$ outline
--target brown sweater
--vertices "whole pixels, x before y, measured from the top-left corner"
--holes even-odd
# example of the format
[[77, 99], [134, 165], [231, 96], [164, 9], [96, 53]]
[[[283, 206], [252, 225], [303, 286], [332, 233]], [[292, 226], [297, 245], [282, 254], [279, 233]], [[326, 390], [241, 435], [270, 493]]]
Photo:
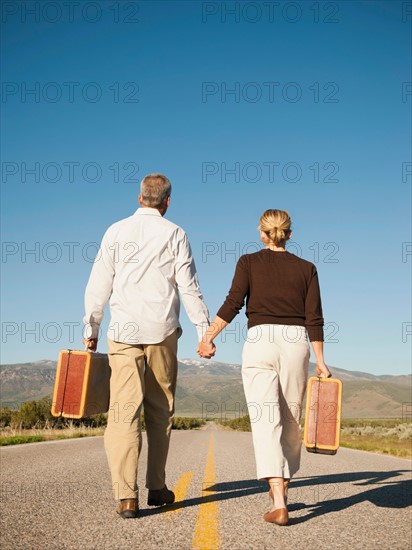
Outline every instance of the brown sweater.
[[246, 297], [246, 314], [249, 328], [261, 324], [281, 324], [306, 326], [310, 341], [323, 341], [323, 327], [324, 323], [317, 271], [315, 265], [288, 252], [278, 252], [268, 249], [264, 249], [255, 253], [241, 256], [237, 264], [235, 273], [230, 290], [224, 303], [217, 313], [220, 318], [230, 323], [243, 306]]

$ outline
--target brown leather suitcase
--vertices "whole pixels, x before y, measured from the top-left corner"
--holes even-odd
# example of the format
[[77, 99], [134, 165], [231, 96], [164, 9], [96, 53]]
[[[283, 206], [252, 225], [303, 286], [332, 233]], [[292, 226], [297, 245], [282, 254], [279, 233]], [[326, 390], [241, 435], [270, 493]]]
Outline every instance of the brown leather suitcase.
[[310, 377], [308, 381], [306, 404], [304, 435], [304, 444], [308, 452], [335, 455], [339, 447], [342, 401], [342, 383], [339, 379], [333, 378]]
[[53, 398], [52, 409], [52, 415], [76, 419], [90, 416], [95, 414], [107, 412], [109, 407], [109, 391], [110, 369], [107, 354], [85, 351], [63, 350], [59, 354]]

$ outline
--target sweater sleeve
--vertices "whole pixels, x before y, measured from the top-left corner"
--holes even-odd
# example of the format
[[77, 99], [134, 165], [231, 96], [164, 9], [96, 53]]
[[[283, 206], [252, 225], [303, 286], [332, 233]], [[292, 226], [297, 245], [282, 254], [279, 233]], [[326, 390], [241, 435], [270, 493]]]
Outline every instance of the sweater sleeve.
[[246, 256], [241, 256], [237, 264], [231, 287], [225, 301], [217, 313], [217, 316], [230, 323], [243, 307], [245, 299], [249, 292], [249, 277]]
[[317, 271], [314, 265], [312, 271], [312, 276], [309, 283], [305, 304], [305, 323], [309, 338], [310, 341], [323, 341], [324, 339], [323, 325], [324, 325], [319, 284]]

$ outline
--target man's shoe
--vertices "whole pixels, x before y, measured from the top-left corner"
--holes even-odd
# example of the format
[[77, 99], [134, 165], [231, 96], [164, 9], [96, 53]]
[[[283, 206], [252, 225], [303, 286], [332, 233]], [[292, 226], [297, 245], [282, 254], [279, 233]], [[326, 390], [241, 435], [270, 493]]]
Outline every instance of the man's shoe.
[[138, 499], [122, 499], [120, 502], [118, 507], [116, 511], [121, 517], [125, 519], [130, 518], [134, 518], [138, 517], [139, 511]]
[[161, 506], [165, 504], [173, 504], [175, 500], [175, 494], [165, 486], [163, 489], [157, 490], [149, 490], [148, 496], [148, 500], [147, 504], [150, 506]]

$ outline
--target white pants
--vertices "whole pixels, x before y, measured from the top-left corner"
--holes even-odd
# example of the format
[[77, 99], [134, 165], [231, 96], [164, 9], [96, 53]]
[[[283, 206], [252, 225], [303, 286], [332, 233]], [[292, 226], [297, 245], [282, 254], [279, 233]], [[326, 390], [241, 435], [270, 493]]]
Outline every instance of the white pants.
[[245, 393], [251, 424], [257, 471], [257, 480], [272, 477], [291, 478], [299, 470], [300, 464], [301, 442], [299, 423], [303, 398], [306, 390], [310, 350], [305, 327], [294, 325], [266, 324], [253, 327], [248, 331], [248, 336], [243, 348], [242, 365], [242, 375]]

